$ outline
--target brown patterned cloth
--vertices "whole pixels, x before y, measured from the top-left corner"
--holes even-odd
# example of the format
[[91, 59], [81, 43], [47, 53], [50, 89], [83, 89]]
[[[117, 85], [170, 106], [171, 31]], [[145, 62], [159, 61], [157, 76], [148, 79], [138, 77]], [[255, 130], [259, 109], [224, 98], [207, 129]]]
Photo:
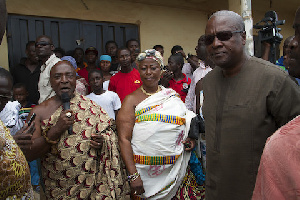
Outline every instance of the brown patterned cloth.
[[[76, 94], [70, 103], [70, 107], [75, 115], [75, 122], [73, 125], [73, 134], [69, 135], [67, 130], [62, 135], [58, 144], [52, 146], [51, 151], [42, 158], [42, 175], [45, 186], [45, 192], [48, 199], [116, 199], [121, 200], [126, 199], [130, 199], [130, 194], [128, 182], [126, 180], [125, 169], [120, 157], [117, 136], [114, 131], [114, 124], [104, 110], [86, 97]], [[91, 134], [101, 134], [104, 138], [104, 142], [101, 150], [94, 149], [90, 145]], [[48, 120], [42, 121], [42, 129], [53, 126], [57, 121], [62, 110], [62, 107], [59, 107]]]
[[13, 138], [10, 134], [9, 130], [8, 130], [0, 119], [0, 199], [33, 199], [33, 192], [30, 180], [30, 173], [28, 164], [25, 157]]

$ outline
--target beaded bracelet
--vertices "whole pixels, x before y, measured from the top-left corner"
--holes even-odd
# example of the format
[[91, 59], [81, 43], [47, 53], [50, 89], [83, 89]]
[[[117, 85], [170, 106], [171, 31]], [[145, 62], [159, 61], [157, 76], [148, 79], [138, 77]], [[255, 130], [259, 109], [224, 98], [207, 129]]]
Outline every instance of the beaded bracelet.
[[140, 173], [136, 172], [133, 174], [128, 176], [128, 180], [131, 182], [135, 181], [139, 176], [140, 178]]
[[59, 140], [54, 141], [49, 139], [47, 136], [47, 132], [49, 131], [50, 127], [50, 126], [46, 128], [45, 128], [42, 133], [43, 136], [47, 143], [51, 144], [54, 145], [52, 144], [57, 144]]

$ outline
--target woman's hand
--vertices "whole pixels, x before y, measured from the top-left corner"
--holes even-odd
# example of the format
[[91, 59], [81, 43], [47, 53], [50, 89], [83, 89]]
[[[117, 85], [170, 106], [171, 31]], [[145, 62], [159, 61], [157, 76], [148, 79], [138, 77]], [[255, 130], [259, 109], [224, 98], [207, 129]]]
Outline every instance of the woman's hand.
[[185, 141], [181, 142], [183, 143], [185, 147], [185, 151], [190, 151], [194, 148], [196, 143], [195, 140], [188, 137]]
[[141, 179], [141, 177], [138, 177], [137, 179], [131, 182], [130, 183], [131, 190], [134, 195], [140, 195], [144, 193], [145, 191], [143, 187], [143, 183]]

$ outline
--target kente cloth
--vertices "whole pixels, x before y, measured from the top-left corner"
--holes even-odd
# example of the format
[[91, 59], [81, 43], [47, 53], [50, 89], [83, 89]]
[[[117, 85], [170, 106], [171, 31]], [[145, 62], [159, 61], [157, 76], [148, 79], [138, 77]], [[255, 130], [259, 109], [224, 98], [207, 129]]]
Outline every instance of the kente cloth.
[[[62, 134], [58, 144], [51, 146], [51, 151], [42, 158], [42, 175], [45, 186], [45, 193], [48, 199], [97, 199], [105, 200], [116, 199], [120, 200], [129, 199], [129, 186], [126, 178], [124, 166], [120, 158], [117, 136], [114, 131], [115, 126], [104, 110], [95, 103], [87, 98], [76, 93], [70, 102], [70, 108], [75, 115], [75, 122], [73, 125], [73, 134], [69, 135], [67, 130]], [[61, 105], [52, 115], [49, 119], [42, 121], [42, 130], [55, 125], [62, 110]], [[102, 136], [104, 140], [102, 149], [98, 150], [90, 147], [91, 134], [98, 134]]]
[[11, 135], [9, 130], [1, 120], [0, 122], [0, 199], [9, 199], [7, 200], [14, 199], [33, 199], [33, 192], [30, 180], [30, 174], [29, 167], [27, 163], [26, 159], [22, 152]]
[[171, 199], [176, 193], [185, 175], [191, 153], [184, 151], [184, 146], [182, 142], [187, 138], [191, 118], [195, 116], [195, 114], [187, 109], [177, 93], [173, 89], [161, 87], [163, 89], [159, 92], [147, 98], [137, 105], [135, 109], [136, 122], [133, 130], [131, 143], [134, 155], [134, 159], [137, 170], [140, 173], [145, 191], [139, 198], [156, 199]]
[[300, 175], [299, 171], [300, 161], [300, 115], [293, 120], [288, 123], [276, 131], [267, 141], [261, 158], [260, 165], [257, 176], [256, 183], [252, 199], [255, 200], [262, 200], [260, 199], [269, 200], [286, 200], [299, 199], [300, 197], [299, 193], [300, 189]]

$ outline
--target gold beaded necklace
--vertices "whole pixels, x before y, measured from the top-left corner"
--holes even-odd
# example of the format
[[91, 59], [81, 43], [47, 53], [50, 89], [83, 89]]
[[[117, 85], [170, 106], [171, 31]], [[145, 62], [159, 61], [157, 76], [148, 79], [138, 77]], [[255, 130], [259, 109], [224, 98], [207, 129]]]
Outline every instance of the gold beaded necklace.
[[150, 96], [160, 91], [161, 89], [159, 85], [157, 91], [153, 93], [149, 93], [144, 90], [143, 86], [141, 86], [141, 89], [144, 94], [148, 96]]

